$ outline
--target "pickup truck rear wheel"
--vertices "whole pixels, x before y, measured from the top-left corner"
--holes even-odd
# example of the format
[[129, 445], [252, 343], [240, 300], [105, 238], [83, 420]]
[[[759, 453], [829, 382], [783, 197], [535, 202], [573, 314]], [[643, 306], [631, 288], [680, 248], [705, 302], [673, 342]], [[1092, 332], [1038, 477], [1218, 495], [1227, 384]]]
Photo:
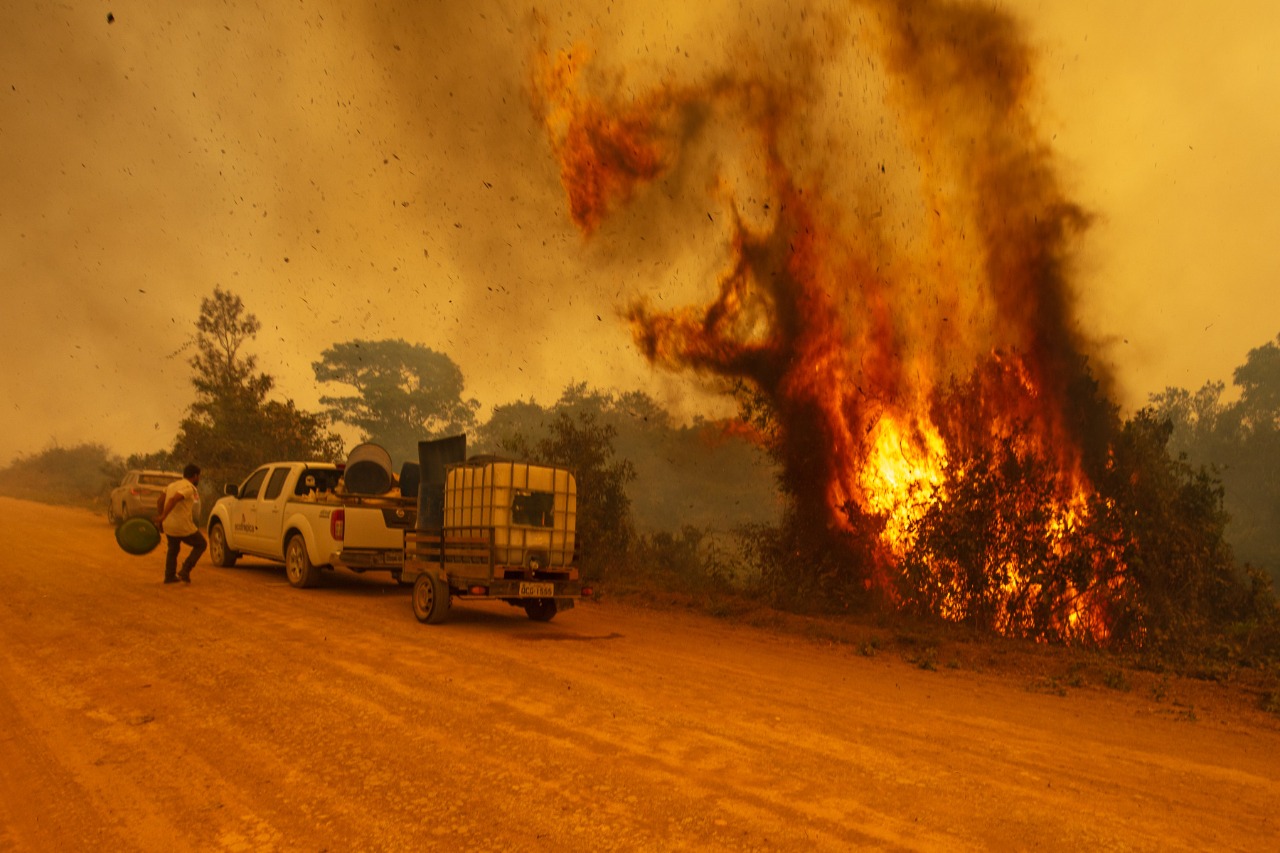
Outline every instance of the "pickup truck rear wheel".
[[221, 523], [215, 521], [209, 528], [209, 553], [211, 562], [216, 566], [224, 568], [234, 567], [236, 561], [240, 555], [228, 548], [224, 529]]
[[437, 624], [443, 621], [447, 615], [450, 607], [450, 598], [448, 589], [446, 584], [429, 572], [424, 572], [417, 577], [414, 583], [412, 598], [412, 604], [414, 615], [420, 622], [428, 624]]
[[534, 621], [545, 622], [551, 621], [557, 613], [557, 608], [554, 599], [544, 598], [539, 599], [529, 599], [525, 601], [524, 608], [529, 618]]
[[306, 588], [315, 586], [319, 579], [320, 570], [312, 564], [306, 549], [306, 544], [301, 534], [294, 533], [286, 543], [285, 558], [286, 575], [290, 584], [297, 588]]

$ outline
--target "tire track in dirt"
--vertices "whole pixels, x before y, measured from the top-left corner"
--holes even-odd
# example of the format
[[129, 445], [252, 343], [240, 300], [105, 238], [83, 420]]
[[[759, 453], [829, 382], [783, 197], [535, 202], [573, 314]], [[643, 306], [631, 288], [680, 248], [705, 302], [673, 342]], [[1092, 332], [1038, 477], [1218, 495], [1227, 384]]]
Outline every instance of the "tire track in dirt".
[[1030, 691], [1007, 676], [956, 669], [926, 671], [888, 654], [865, 658], [853, 649], [684, 614], [587, 603], [542, 625], [503, 605], [458, 603], [444, 626], [420, 626], [411, 615], [407, 590], [378, 575], [334, 574], [320, 589], [293, 590], [278, 567], [249, 562], [230, 570], [199, 565], [190, 586], [160, 584], [162, 555], [131, 557], [116, 549], [108, 525], [85, 511], [0, 499], [0, 850], [84, 847], [148, 850], [802, 850], [984, 848], [1260, 849], [1275, 837], [1280, 796], [1280, 725], [1265, 719], [1183, 718], [1139, 695], [1079, 689], [1065, 697]]

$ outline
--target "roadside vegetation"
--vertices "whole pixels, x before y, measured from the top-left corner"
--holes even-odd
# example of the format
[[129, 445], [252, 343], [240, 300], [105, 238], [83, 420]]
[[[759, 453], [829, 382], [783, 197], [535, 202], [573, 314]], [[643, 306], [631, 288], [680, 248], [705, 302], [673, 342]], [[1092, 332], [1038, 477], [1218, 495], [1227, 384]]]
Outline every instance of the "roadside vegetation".
[[[467, 433], [470, 454], [492, 453], [565, 465], [576, 471], [582, 498], [578, 518], [584, 571], [606, 595], [641, 606], [686, 607], [721, 618], [794, 630], [869, 654], [893, 648], [927, 668], [973, 664], [987, 653], [957, 651], [967, 643], [1055, 645], [1052, 632], [1029, 630], [996, 639], [981, 618], [941, 621], [928, 606], [910, 606], [925, 587], [912, 579], [937, 579], [920, 567], [942, 557], [954, 572], [952, 593], [971, 597], [978, 615], [994, 589], [987, 569], [994, 548], [1042, 568], [1043, 583], [1069, 583], [1081, 570], [1034, 538], [1010, 535], [1044, 483], [1044, 471], [1033, 458], [996, 452], [971, 460], [948, 498], [917, 521], [894, 607], [849, 581], [849, 554], [805, 515], [779, 475], [781, 461], [770, 454], [770, 412], [758, 396], [738, 388], [741, 418], [758, 439], [750, 443], [728, 425], [705, 420], [680, 425], [651, 397], [568, 384], [557, 401], [518, 400], [497, 405], [483, 422], [457, 365], [445, 354], [402, 341], [349, 341], [326, 348], [313, 365], [317, 380], [335, 387], [318, 412], [305, 412], [277, 395], [273, 376], [259, 370], [251, 349], [260, 325], [237, 296], [217, 288], [203, 303], [192, 334], [192, 397], [172, 443], [121, 458], [99, 444], [47, 448], [0, 469], [0, 495], [104, 510], [107, 493], [131, 467], [181, 468], [188, 460], [202, 465], [208, 501], [261, 463], [281, 459], [343, 460], [347, 449], [334, 429], [342, 423], [389, 449], [397, 462], [416, 460], [416, 440]], [[1195, 394], [1170, 388], [1126, 421], [1107, 409], [1113, 424], [1104, 464], [1091, 472], [1099, 491], [1087, 534], [1125, 568], [1109, 614], [1113, 642], [1074, 653], [1107, 655], [1084, 669], [1044, 676], [1048, 685], [1126, 685], [1127, 672], [1182, 673], [1222, 682], [1248, 670], [1260, 707], [1280, 714], [1280, 615], [1274, 591], [1280, 558], [1280, 338], [1253, 351], [1235, 376], [1238, 392], [1229, 403], [1221, 385], [1208, 385]]]

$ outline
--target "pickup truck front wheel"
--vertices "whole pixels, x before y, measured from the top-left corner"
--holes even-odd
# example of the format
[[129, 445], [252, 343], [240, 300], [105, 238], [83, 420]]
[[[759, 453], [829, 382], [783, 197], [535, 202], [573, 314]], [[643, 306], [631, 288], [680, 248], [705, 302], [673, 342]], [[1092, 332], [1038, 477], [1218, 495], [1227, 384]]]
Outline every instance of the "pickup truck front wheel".
[[228, 547], [224, 528], [220, 522], [214, 522], [209, 528], [209, 553], [211, 562], [216, 566], [224, 568], [234, 567], [236, 561], [240, 555]]
[[307, 588], [317, 585], [321, 571], [313, 565], [307, 553], [306, 544], [301, 534], [294, 533], [288, 540], [285, 551], [285, 563], [286, 573], [289, 583], [296, 588]]
[[447, 615], [450, 607], [450, 598], [448, 589], [446, 584], [429, 572], [424, 572], [417, 577], [414, 583], [412, 598], [412, 604], [414, 615], [420, 622], [428, 624], [437, 624], [443, 621]]

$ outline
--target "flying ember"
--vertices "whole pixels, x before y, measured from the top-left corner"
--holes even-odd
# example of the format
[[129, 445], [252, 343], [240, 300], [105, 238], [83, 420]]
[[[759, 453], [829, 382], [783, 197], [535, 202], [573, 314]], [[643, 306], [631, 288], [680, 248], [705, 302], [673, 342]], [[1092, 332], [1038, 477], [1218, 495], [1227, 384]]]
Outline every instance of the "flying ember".
[[1085, 456], [1104, 454], [1091, 444], [1084, 339], [1074, 325], [1068, 261], [1089, 217], [1065, 196], [1031, 113], [1031, 56], [1012, 18], [979, 4], [867, 1], [826, 17], [766, 53], [743, 43], [730, 67], [685, 80], [668, 75], [638, 91], [581, 45], [540, 56], [532, 89], [557, 158], [571, 216], [588, 239], [601, 239], [603, 223], [639, 219], [672, 196], [697, 199], [720, 213], [724, 265], [704, 304], [661, 310], [643, 297], [626, 309], [636, 343], [653, 364], [743, 383], [767, 401], [776, 431], [773, 442], [794, 507], [849, 552], [848, 577], [893, 604], [1022, 635], [1106, 642], [1110, 621], [1107, 592], [1125, 578], [1115, 537], [1104, 542], [1090, 520], [1107, 509], [1086, 476]]

